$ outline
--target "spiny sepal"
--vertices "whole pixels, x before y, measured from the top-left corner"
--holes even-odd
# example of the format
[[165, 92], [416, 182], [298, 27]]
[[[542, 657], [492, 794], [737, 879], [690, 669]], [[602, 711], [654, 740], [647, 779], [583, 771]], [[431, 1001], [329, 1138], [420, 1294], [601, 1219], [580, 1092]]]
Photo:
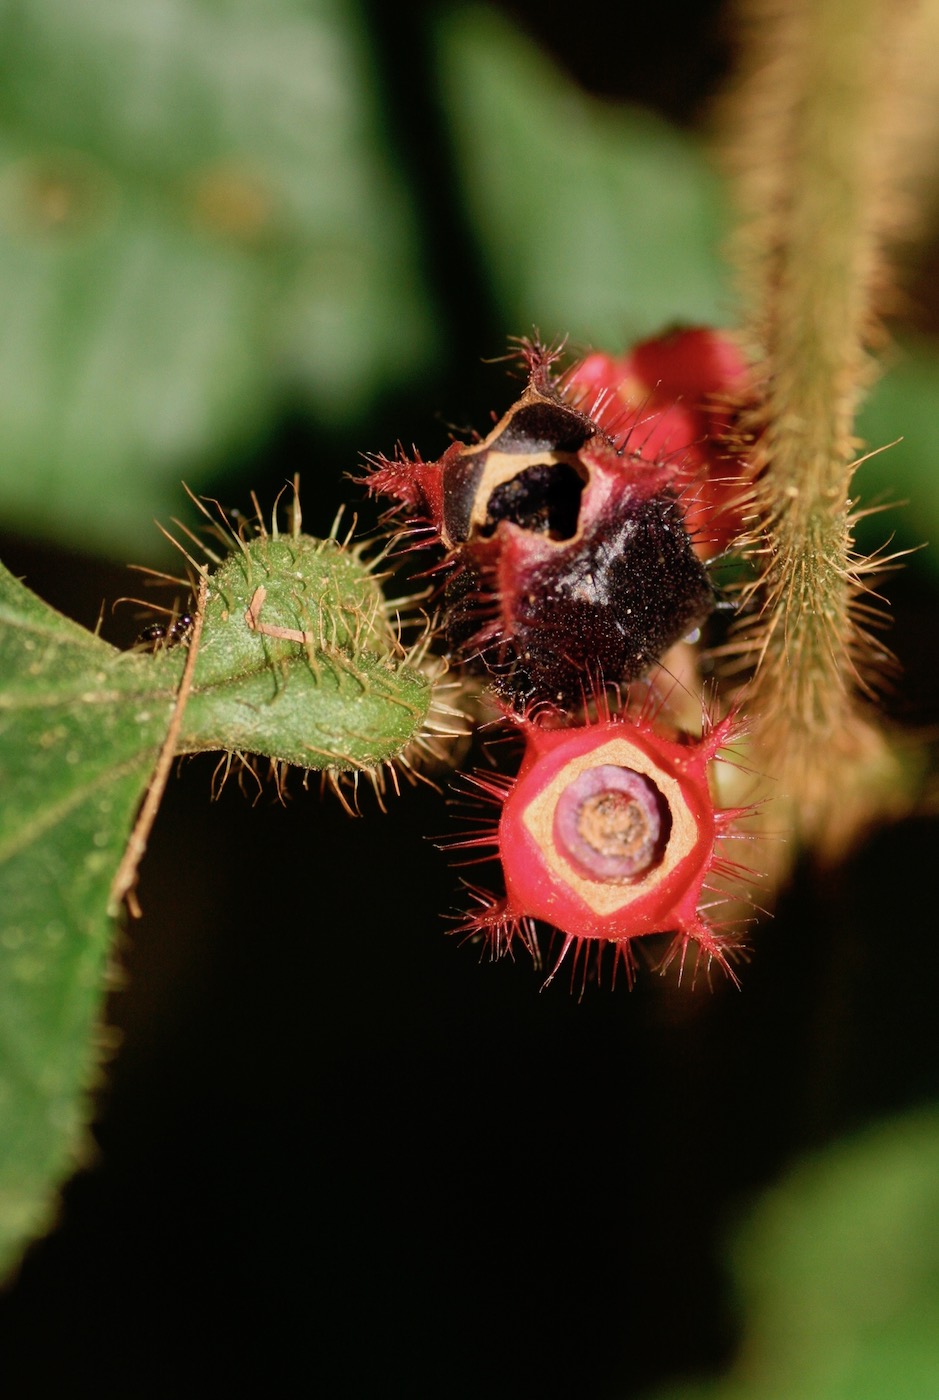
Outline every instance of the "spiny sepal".
[[[333, 538], [317, 539], [293, 530], [283, 535], [264, 531], [251, 539], [236, 538], [235, 547], [211, 575], [199, 565], [206, 582], [201, 634], [177, 744], [178, 753], [220, 750], [331, 773], [369, 772], [380, 776], [385, 765], [399, 761], [410, 771], [409, 749], [425, 747], [445, 729], [435, 719], [434, 679], [425, 662], [425, 644], [406, 649], [381, 591], [380, 578], [360, 548], [345, 546]], [[153, 654], [152, 665], [182, 673], [189, 643]]]

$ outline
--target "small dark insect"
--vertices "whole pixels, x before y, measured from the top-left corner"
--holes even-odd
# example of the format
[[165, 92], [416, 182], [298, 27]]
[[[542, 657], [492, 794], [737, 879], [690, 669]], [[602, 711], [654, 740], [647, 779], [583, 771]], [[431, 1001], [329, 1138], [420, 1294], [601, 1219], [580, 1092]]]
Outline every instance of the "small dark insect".
[[137, 638], [136, 645], [147, 647], [154, 652], [173, 647], [182, 643], [186, 640], [193, 624], [193, 617], [185, 612], [168, 623], [157, 622], [149, 625], [142, 630]]

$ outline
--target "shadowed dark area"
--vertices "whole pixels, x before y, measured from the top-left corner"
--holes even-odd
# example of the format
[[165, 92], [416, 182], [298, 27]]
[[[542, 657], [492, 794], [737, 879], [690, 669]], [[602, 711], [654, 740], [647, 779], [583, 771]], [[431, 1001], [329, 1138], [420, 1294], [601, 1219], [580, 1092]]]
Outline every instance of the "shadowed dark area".
[[[679, 987], [641, 962], [636, 989], [589, 985], [580, 1001], [562, 974], [546, 992], [526, 957], [493, 965], [446, 935], [445, 913], [468, 903], [444, 857], [425, 839], [450, 825], [443, 795], [408, 789], [385, 817], [374, 809], [357, 821], [295, 782], [285, 805], [232, 783], [211, 803], [212, 758], [187, 762], [170, 785], [141, 875], [142, 917], [120, 941], [126, 986], [111, 998], [108, 1020], [124, 1034], [99, 1099], [98, 1160], [67, 1187], [61, 1228], [34, 1248], [0, 1307], [0, 1366], [20, 1397], [81, 1387], [145, 1397], [226, 1387], [241, 1395], [288, 1389], [296, 1376], [328, 1395], [357, 1397], [377, 1389], [421, 1397], [634, 1397], [674, 1376], [720, 1366], [733, 1349], [736, 1323], [721, 1260], [726, 1233], [750, 1197], [797, 1155], [879, 1115], [934, 1096], [937, 1084], [932, 988], [939, 969], [929, 886], [920, 878], [936, 841], [935, 820], [910, 821], [873, 837], [835, 878], [801, 873], [775, 914], [755, 927], [739, 993], [724, 981]], [[6, 541], [3, 555], [52, 601], [88, 622], [124, 585], [120, 574]], [[914, 650], [929, 592], [911, 572], [897, 592], [897, 639], [919, 713], [938, 708], [935, 664]]]
[[559, 540], [571, 539], [577, 532], [580, 502], [584, 484], [576, 470], [565, 462], [557, 463], [535, 463], [493, 490], [487, 504], [487, 521], [481, 532], [485, 537], [493, 534], [499, 523], [505, 519], [524, 529]]

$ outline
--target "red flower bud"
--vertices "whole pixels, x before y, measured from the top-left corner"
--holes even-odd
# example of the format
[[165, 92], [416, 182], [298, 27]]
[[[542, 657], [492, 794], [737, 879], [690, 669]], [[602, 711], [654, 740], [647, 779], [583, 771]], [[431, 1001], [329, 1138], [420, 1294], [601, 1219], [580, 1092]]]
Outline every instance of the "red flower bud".
[[673, 488], [681, 494], [687, 527], [702, 558], [708, 558], [726, 548], [739, 531], [738, 506], [742, 487], [739, 462], [729, 444], [738, 405], [745, 398], [749, 379], [747, 365], [737, 344], [726, 334], [704, 328], [677, 330], [639, 344], [622, 357], [595, 352], [573, 368], [564, 383], [565, 397], [582, 406], [590, 404], [590, 415], [599, 428], [647, 460], [664, 460], [670, 464]]

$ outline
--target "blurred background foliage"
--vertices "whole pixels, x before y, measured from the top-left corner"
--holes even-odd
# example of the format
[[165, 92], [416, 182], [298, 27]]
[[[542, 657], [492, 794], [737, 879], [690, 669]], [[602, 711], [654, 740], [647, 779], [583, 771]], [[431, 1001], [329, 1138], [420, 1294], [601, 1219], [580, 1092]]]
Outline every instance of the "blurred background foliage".
[[[444, 828], [444, 801], [433, 792], [406, 793], [392, 817], [355, 822], [300, 788], [285, 808], [228, 789], [207, 813], [211, 768], [189, 764], [169, 794], [140, 889], [145, 915], [121, 948], [128, 981], [108, 1010], [124, 1041], [101, 1101], [99, 1165], [68, 1188], [62, 1229], [34, 1250], [0, 1308], [0, 1359], [23, 1396], [91, 1379], [102, 1392], [162, 1396], [180, 1380], [253, 1394], [297, 1373], [329, 1394], [636, 1397], [686, 1374], [727, 1371], [728, 1379], [668, 1394], [859, 1400], [939, 1394], [939, 1258], [935, 1063], [934, 819], [927, 812], [872, 839], [843, 872], [802, 873], [772, 922], [758, 929], [743, 991], [677, 988], [646, 974], [633, 994], [592, 989], [581, 1005], [519, 964], [489, 968], [442, 937], [441, 912], [454, 906], [456, 879], [420, 836]], [[603, 15], [521, 3], [481, 6], [320, 0], [4, 0], [0, 16], [0, 557], [58, 606], [93, 627], [104, 599], [141, 589], [119, 565], [173, 559], [151, 521], [186, 512], [180, 482], [242, 509], [253, 487], [264, 504], [299, 470], [307, 528], [326, 532], [363, 452], [416, 441], [426, 457], [513, 397], [499, 358], [510, 336], [531, 332], [614, 350], [676, 321], [734, 324], [734, 290], [721, 251], [733, 215], [714, 160], [711, 102], [734, 63], [734, 16], [708, 0], [630, 13], [627, 52]], [[934, 230], [905, 257], [908, 324], [898, 325], [859, 428], [871, 448], [902, 439], [859, 473], [861, 503], [912, 502], [863, 523], [864, 547], [939, 539], [939, 481], [931, 438], [939, 383]], [[907, 680], [889, 705], [894, 719], [923, 731], [939, 716], [935, 637], [937, 550], [924, 548], [888, 586]], [[140, 622], [106, 613], [105, 636], [131, 641]]]

